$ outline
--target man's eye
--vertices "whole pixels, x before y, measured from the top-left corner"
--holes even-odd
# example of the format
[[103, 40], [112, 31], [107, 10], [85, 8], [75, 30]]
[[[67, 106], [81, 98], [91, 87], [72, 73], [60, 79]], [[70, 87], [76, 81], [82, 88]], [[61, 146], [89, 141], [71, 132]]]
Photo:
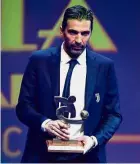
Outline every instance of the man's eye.
[[69, 31], [69, 34], [74, 35], [78, 34], [77, 33], [76, 31]]
[[89, 32], [82, 32], [81, 34], [84, 36], [88, 36], [89, 34]]

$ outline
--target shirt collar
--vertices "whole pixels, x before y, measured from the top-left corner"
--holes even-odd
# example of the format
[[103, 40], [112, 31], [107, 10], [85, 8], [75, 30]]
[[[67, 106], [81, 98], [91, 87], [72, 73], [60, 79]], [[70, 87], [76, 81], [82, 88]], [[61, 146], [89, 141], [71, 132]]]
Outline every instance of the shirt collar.
[[[65, 63], [64, 64], [68, 63], [71, 59], [71, 57], [65, 52], [64, 47], [64, 41], [61, 46], [61, 62]], [[86, 63], [86, 48], [82, 53], [77, 59], [77, 60], [80, 65], [85, 65]]]

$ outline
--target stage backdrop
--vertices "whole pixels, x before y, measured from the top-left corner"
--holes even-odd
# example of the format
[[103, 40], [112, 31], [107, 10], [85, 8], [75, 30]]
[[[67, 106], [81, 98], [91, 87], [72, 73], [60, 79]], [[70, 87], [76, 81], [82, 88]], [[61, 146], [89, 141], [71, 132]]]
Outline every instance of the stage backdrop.
[[121, 105], [121, 109], [123, 116], [123, 123], [118, 131], [109, 143], [107, 147], [107, 154], [108, 162], [140, 162], [140, 84], [140, 17], [140, 0], [68, 0], [2, 0], [2, 77], [2, 87], [1, 91], [2, 109], [1, 115], [2, 129], [1, 127], [2, 133], [2, 162], [8, 163], [9, 162], [20, 162], [20, 161], [24, 147], [27, 129], [17, 118], [15, 112], [15, 106], [17, 102], [22, 76], [28, 61], [28, 58], [32, 51], [40, 49], [46, 49], [51, 46], [55, 46], [63, 40], [60, 37], [59, 28], [61, 24], [63, 13], [66, 7], [79, 4], [88, 7], [94, 12], [95, 17], [93, 33], [89, 42], [89, 46], [95, 51], [114, 60], [119, 84]]

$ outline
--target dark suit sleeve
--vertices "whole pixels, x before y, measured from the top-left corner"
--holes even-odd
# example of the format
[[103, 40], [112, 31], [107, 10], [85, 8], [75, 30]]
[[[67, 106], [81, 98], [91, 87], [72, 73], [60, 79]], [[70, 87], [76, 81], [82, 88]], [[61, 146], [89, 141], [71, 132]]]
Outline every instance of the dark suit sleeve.
[[109, 67], [108, 72], [107, 79], [106, 92], [104, 102], [103, 110], [103, 114], [101, 122], [97, 130], [95, 137], [97, 138], [99, 146], [100, 145], [106, 143], [113, 135], [115, 133], [119, 126], [122, 120], [122, 117], [120, 113], [120, 107], [119, 96], [117, 82], [114, 66], [113, 62], [112, 62]]
[[21, 122], [28, 126], [29, 127], [36, 130], [40, 130], [41, 128], [41, 123], [47, 118], [42, 115], [41, 114], [37, 112], [36, 98], [37, 94], [36, 95], [37, 89], [37, 56], [32, 55], [29, 60], [29, 62], [26, 68], [25, 72], [23, 76], [20, 92], [20, 93], [17, 106], [16, 107], [16, 112], [17, 116]]

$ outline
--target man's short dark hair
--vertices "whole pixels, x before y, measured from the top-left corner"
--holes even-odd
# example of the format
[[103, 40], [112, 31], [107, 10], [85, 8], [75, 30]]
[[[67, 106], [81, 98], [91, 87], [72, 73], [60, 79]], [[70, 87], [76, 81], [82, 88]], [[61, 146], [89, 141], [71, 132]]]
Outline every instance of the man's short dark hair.
[[91, 32], [93, 28], [93, 14], [91, 10], [79, 5], [77, 5], [66, 9], [64, 15], [62, 23], [62, 30], [64, 31], [67, 25], [67, 21], [70, 19], [76, 19], [81, 21], [82, 20], [90, 20], [91, 22]]

